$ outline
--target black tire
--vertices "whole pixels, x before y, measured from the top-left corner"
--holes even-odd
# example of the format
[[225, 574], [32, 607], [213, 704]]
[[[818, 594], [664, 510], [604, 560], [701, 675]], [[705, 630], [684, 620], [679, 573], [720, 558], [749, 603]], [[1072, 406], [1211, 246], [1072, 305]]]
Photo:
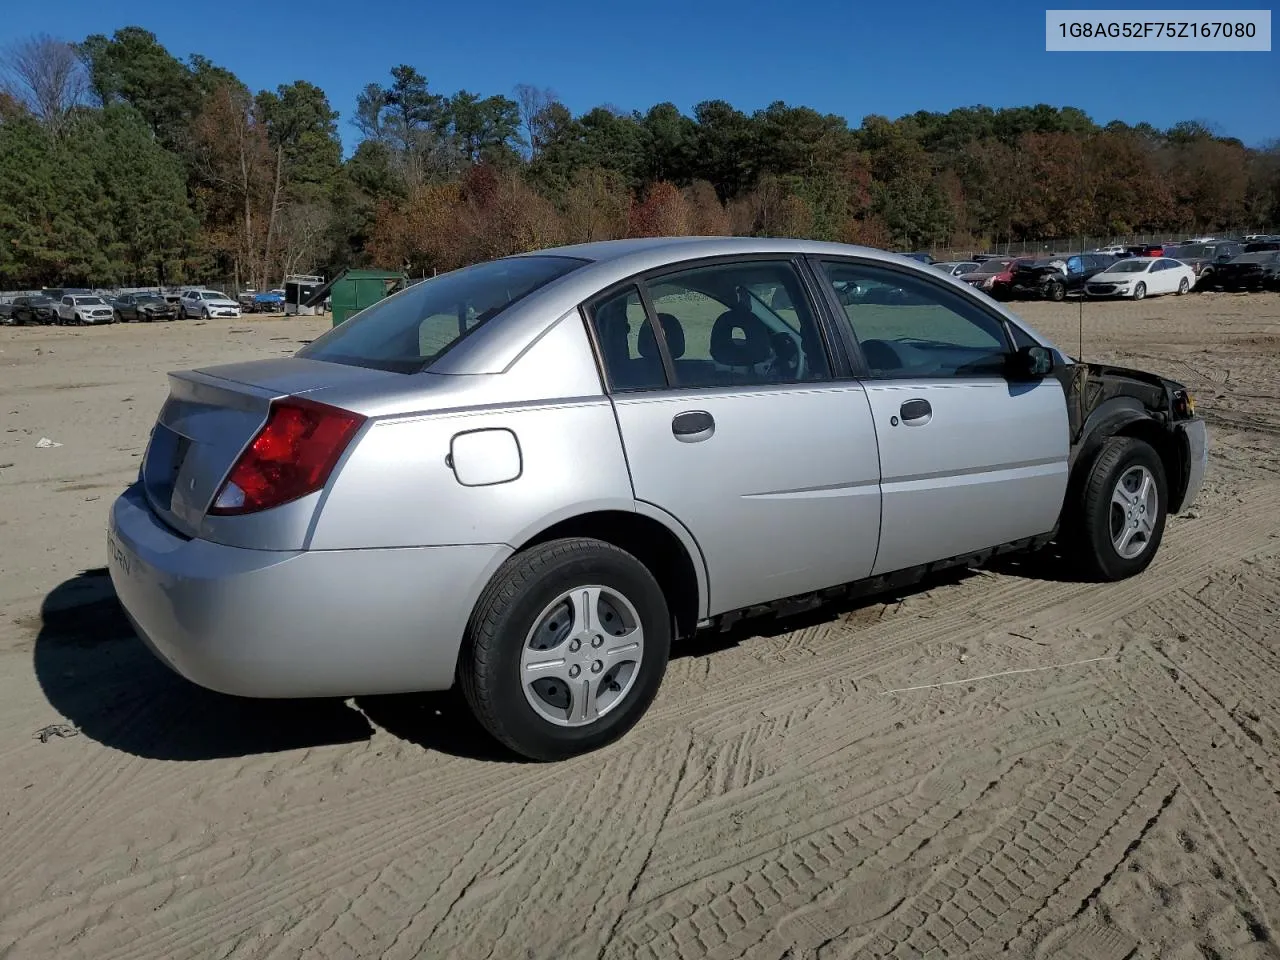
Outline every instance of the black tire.
[[1065, 299], [1066, 291], [1065, 284], [1055, 281], [1048, 284], [1046, 288], [1046, 295], [1051, 301], [1060, 302]]
[[[1134, 576], [1146, 569], [1158, 551], [1166, 524], [1168, 499], [1166, 474], [1161, 459], [1153, 448], [1144, 441], [1129, 437], [1110, 437], [1103, 443], [1076, 489], [1078, 498], [1068, 518], [1071, 551], [1082, 574], [1093, 580], [1114, 581]], [[1144, 467], [1152, 476], [1156, 490], [1156, 518], [1144, 549], [1134, 557], [1126, 558], [1119, 553], [1112, 539], [1113, 510], [1112, 495], [1122, 477], [1136, 467]]]
[[1190, 283], [1185, 277], [1180, 281], [1177, 293], [1178, 296], [1186, 295], [1190, 289]]
[[1146, 288], [1145, 283], [1140, 282], [1134, 287], [1133, 298], [1136, 302], [1144, 299], [1146, 294]]
[[[552, 761], [595, 750], [621, 737], [636, 724], [650, 706], [662, 682], [670, 649], [672, 622], [664, 594], [650, 571], [630, 554], [610, 544], [587, 538], [566, 538], [543, 543], [506, 560], [482, 594], [470, 620], [459, 657], [458, 678], [462, 692], [477, 720], [493, 737], [519, 755], [535, 761]], [[621, 593], [635, 608], [643, 634], [643, 653], [625, 697], [593, 722], [580, 726], [559, 726], [536, 711], [526, 696], [519, 668], [525, 640], [547, 607], [568, 590], [595, 583]]]

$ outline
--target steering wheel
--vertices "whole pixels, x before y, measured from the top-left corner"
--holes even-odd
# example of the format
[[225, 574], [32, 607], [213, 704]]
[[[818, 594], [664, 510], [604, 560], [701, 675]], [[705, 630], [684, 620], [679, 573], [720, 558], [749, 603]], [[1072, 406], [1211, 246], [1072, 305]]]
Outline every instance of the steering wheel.
[[786, 333], [779, 332], [772, 335], [771, 340], [773, 359], [768, 362], [766, 373], [773, 378], [786, 381], [804, 379], [806, 371], [806, 364], [804, 356], [794, 337]]

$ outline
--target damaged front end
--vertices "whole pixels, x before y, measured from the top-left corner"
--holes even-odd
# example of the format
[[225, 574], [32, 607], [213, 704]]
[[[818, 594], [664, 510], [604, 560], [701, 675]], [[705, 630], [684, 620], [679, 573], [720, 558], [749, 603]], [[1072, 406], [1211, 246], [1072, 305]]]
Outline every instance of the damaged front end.
[[1057, 370], [1065, 392], [1071, 441], [1070, 458], [1073, 476], [1085, 473], [1074, 468], [1089, 461], [1109, 436], [1135, 436], [1151, 444], [1162, 458], [1168, 483], [1171, 515], [1187, 508], [1194, 500], [1202, 484], [1207, 461], [1207, 431], [1203, 419], [1196, 415], [1194, 400], [1186, 385], [1145, 371], [1099, 363], [1069, 362]]

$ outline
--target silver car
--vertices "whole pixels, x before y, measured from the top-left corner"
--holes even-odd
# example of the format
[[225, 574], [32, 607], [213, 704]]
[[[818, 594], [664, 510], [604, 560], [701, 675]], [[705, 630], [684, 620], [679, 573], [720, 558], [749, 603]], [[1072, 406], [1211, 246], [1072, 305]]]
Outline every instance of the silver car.
[[174, 373], [137, 480], [112, 506], [108, 563], [119, 598], [148, 646], [175, 670], [206, 688], [253, 697], [343, 696], [446, 689], [458, 683], [480, 722], [498, 739], [527, 758], [554, 759], [600, 747], [635, 725], [658, 691], [673, 641], [756, 613], [798, 610], [838, 596], [895, 587], [949, 565], [976, 565], [1001, 552], [1061, 544], [1085, 574], [1103, 580], [1134, 576], [1154, 559], [1168, 516], [1192, 502], [1205, 472], [1207, 433], [1184, 386], [1144, 372], [1075, 362], [988, 296], [915, 260], [870, 249], [805, 241], [735, 238], [650, 238], [566, 247], [482, 263], [411, 286], [334, 328], [292, 356]]

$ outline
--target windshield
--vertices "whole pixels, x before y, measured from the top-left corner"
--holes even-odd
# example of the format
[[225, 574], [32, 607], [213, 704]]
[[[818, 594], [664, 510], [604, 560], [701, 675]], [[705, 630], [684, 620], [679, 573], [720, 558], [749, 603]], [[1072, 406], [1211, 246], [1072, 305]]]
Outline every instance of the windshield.
[[981, 274], [997, 274], [1005, 271], [1012, 262], [1009, 260], [991, 260], [981, 263], [979, 267], [973, 272]]
[[27, 301], [30, 306], [48, 306], [56, 303], [53, 299], [45, 297], [33, 297]]
[[228, 299], [226, 295], [222, 293], [213, 291], [201, 292], [201, 297], [206, 300], [224, 300]]
[[78, 296], [73, 298], [76, 305], [107, 305], [100, 297], [94, 296]]
[[1107, 273], [1135, 273], [1146, 272], [1151, 265], [1151, 261], [1139, 260], [1124, 260], [1116, 263], [1107, 269]]
[[165, 302], [162, 297], [155, 295], [139, 295], [134, 298], [135, 303], [161, 303]]
[[421, 371], [466, 335], [535, 290], [583, 265], [586, 261], [570, 257], [538, 255], [507, 258], [473, 265], [419, 283], [370, 307], [325, 334], [296, 354], [300, 357], [409, 373]]

